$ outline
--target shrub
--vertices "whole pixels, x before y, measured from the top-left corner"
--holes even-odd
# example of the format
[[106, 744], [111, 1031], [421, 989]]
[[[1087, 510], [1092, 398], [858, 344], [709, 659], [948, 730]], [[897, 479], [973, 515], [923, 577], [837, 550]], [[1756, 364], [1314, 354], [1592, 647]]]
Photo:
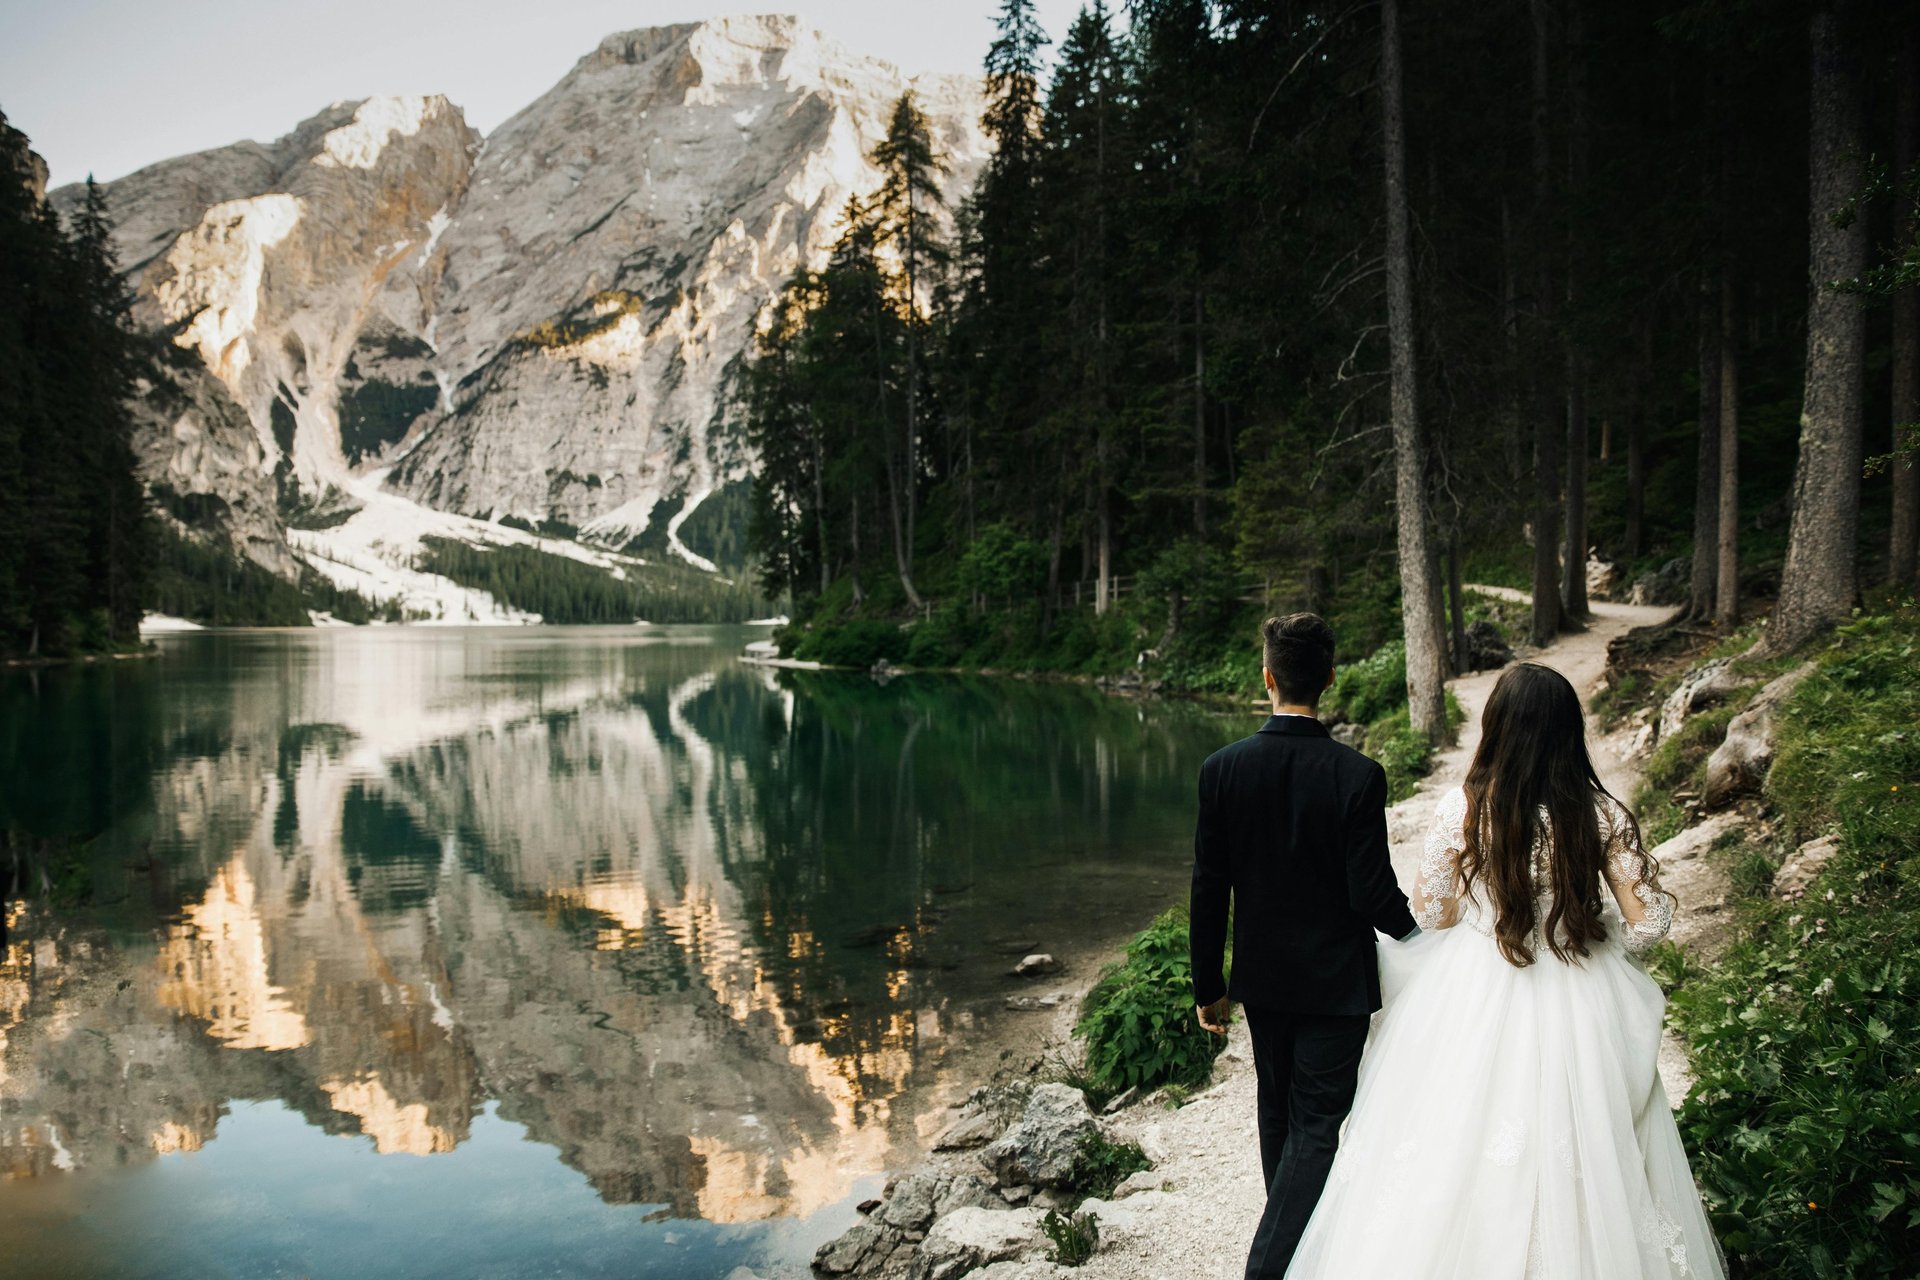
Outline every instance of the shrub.
[[1115, 1143], [1097, 1129], [1083, 1141], [1071, 1179], [1072, 1188], [1085, 1197], [1105, 1199], [1130, 1175], [1151, 1168], [1151, 1163], [1138, 1143]]
[[890, 622], [873, 619], [855, 619], [841, 624], [818, 624], [811, 631], [803, 632], [794, 648], [794, 655], [802, 660], [819, 662], [829, 666], [869, 668], [882, 659], [896, 663], [905, 660], [908, 648], [908, 634]]
[[1370, 725], [1405, 707], [1408, 699], [1404, 643], [1395, 640], [1382, 646], [1366, 658], [1338, 667], [1335, 682], [1327, 696], [1331, 709], [1338, 709], [1352, 722]]
[[1092, 1257], [1098, 1242], [1098, 1220], [1094, 1215], [1073, 1213], [1064, 1215], [1050, 1208], [1041, 1223], [1041, 1229], [1050, 1242], [1049, 1259], [1057, 1264], [1072, 1267], [1080, 1266]]
[[1124, 961], [1107, 968], [1085, 999], [1073, 1034], [1086, 1042], [1086, 1069], [1099, 1094], [1109, 1098], [1131, 1087], [1151, 1087], [1163, 1084], [1202, 1085], [1210, 1076], [1213, 1062], [1226, 1042], [1201, 1028], [1194, 1013], [1189, 954], [1189, 923], [1184, 907], [1166, 911], [1129, 944]]

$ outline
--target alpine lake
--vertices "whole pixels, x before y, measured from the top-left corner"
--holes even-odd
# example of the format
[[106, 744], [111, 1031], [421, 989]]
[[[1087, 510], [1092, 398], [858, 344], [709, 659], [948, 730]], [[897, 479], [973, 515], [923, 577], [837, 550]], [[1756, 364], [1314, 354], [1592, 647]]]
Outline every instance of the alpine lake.
[[[814, 1247], [840, 1233], [1013, 1047], [1031, 1054], [1055, 1018], [1007, 1008], [1007, 997], [1080, 986], [1158, 911], [1186, 895], [1196, 766], [1259, 720], [1050, 681], [774, 669], [740, 659], [764, 627], [372, 628], [167, 634], [153, 659], [0, 673], [0, 831], [86, 843], [63, 885], [5, 905], [10, 932], [0, 963], [0, 1274], [40, 1276], [616, 1276], [688, 1279], [804, 1275]], [[1010, 968], [1030, 949], [1061, 958], [1065, 974], [1023, 981]]]

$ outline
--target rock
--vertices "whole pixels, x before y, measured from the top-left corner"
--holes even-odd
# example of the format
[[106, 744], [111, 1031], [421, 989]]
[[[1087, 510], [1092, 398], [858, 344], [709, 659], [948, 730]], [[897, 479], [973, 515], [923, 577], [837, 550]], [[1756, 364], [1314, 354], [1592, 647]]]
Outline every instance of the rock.
[[1112, 1200], [1121, 1200], [1130, 1196], [1146, 1192], [1163, 1190], [1165, 1183], [1163, 1176], [1152, 1170], [1142, 1170], [1129, 1175], [1116, 1186], [1111, 1196]]
[[1096, 1131], [1095, 1123], [1082, 1092], [1064, 1084], [1050, 1083], [1035, 1087], [1017, 1124], [981, 1152], [981, 1159], [1001, 1186], [1029, 1184], [1042, 1188], [1062, 1186], [1071, 1178], [1084, 1140]]
[[968, 1108], [935, 1138], [931, 1148], [937, 1152], [968, 1150], [982, 1146], [999, 1136], [1004, 1126], [984, 1110]]
[[1586, 565], [1586, 584], [1588, 597], [1596, 599], [1610, 599], [1615, 586], [1618, 566], [1601, 558], [1595, 553], [1590, 553]]
[[1073, 998], [1071, 992], [1055, 991], [1040, 995], [1017, 995], [1008, 997], [1005, 1002], [1005, 1006], [1009, 1011], [1026, 1012], [1051, 1010], [1065, 1005]]
[[1028, 1185], [1001, 1187], [998, 1194], [1009, 1204], [1014, 1205], [1024, 1204], [1033, 1197], [1034, 1188]]
[[943, 1179], [936, 1174], [910, 1174], [898, 1180], [886, 1199], [873, 1216], [873, 1221], [907, 1232], [923, 1232], [932, 1225], [935, 1215], [935, 1200], [943, 1189]]
[[[1652, 849], [1650, 853], [1663, 866], [1691, 860], [1710, 849], [1723, 835], [1741, 826], [1738, 814], [1722, 813], [1711, 816], [1702, 823], [1688, 828]], [[1687, 910], [1694, 913], [1701, 909], [1699, 905], [1690, 903]]]
[[1053, 955], [1046, 953], [1036, 953], [1024, 956], [1013, 968], [1012, 973], [1020, 977], [1031, 977], [1054, 973], [1060, 968]]
[[1366, 726], [1350, 723], [1345, 723], [1332, 726], [1329, 730], [1330, 736], [1335, 740], [1355, 750], [1360, 750], [1364, 745], [1367, 732]]
[[1802, 898], [1815, 877], [1840, 850], [1840, 837], [1836, 834], [1830, 834], [1801, 845], [1783, 864], [1773, 878], [1773, 893], [1783, 900], [1792, 901]]
[[856, 1212], [864, 1216], [870, 1214], [883, 1203], [880, 1199], [869, 1199], [861, 1202], [856, 1206]]
[[1658, 724], [1657, 741], [1664, 741], [1672, 737], [1692, 714], [1717, 704], [1745, 685], [1731, 670], [1732, 658], [1721, 658], [1712, 660], [1688, 672], [1662, 705]]
[[1052, 1280], [1063, 1274], [1060, 1268], [1048, 1262], [1030, 1261], [1007, 1261], [993, 1264], [970, 1274], [969, 1280]]
[[813, 1269], [827, 1275], [872, 1275], [886, 1265], [900, 1246], [906, 1243], [904, 1236], [897, 1230], [869, 1219], [858, 1223], [842, 1235], [820, 1247], [813, 1257]]
[[1111, 1116], [1133, 1105], [1141, 1099], [1142, 1094], [1139, 1086], [1134, 1086], [1127, 1089], [1110, 1100], [1102, 1110], [1103, 1115]]
[[1757, 789], [1764, 780], [1773, 760], [1774, 713], [1815, 667], [1809, 661], [1770, 682], [1728, 726], [1726, 737], [1707, 760], [1704, 802], [1710, 807], [1719, 807], [1746, 791]]
[[1503, 667], [1513, 660], [1513, 651], [1495, 623], [1481, 619], [1469, 625], [1465, 633], [1466, 647], [1462, 664], [1469, 670], [1485, 670]]
[[912, 1280], [951, 1280], [997, 1262], [1022, 1260], [1026, 1255], [1042, 1253], [1046, 1245], [1039, 1228], [1040, 1213], [1031, 1209], [1002, 1209], [962, 1208], [941, 1218], [920, 1244], [909, 1274]]
[[1004, 1210], [1006, 1203], [990, 1182], [976, 1175], [968, 1173], [953, 1175], [944, 1179], [943, 1185], [934, 1200], [934, 1214], [936, 1219], [943, 1218], [960, 1209], [981, 1208], [998, 1211]]
[[1690, 586], [1691, 561], [1687, 556], [1667, 561], [1658, 570], [1643, 575], [1634, 582], [1628, 594], [1628, 603], [1636, 605], [1675, 605], [1687, 602]]

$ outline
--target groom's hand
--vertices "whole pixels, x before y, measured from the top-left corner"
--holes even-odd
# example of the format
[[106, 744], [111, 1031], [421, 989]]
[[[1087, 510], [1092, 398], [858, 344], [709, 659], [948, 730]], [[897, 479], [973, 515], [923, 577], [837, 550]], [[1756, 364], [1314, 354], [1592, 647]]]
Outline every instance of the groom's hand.
[[1212, 1003], [1202, 1006], [1197, 1006], [1196, 1010], [1199, 1023], [1206, 1030], [1214, 1034], [1223, 1036], [1227, 1035], [1230, 1018], [1228, 997], [1224, 995]]

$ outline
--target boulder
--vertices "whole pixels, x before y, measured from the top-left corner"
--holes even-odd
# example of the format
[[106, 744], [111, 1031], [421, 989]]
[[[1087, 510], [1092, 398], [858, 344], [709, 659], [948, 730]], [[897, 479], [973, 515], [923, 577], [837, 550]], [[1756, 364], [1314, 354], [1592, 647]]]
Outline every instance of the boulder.
[[1772, 891], [1783, 900], [1794, 901], [1803, 897], [1814, 878], [1840, 850], [1840, 837], [1836, 834], [1830, 834], [1800, 846], [1775, 873]]
[[1590, 553], [1585, 566], [1587, 594], [1592, 599], [1611, 599], [1615, 587], [1618, 571], [1618, 565], [1600, 558], [1596, 553]]
[[1732, 658], [1721, 658], [1712, 660], [1688, 672], [1662, 705], [1658, 724], [1657, 741], [1665, 741], [1678, 731], [1689, 716], [1723, 701], [1745, 685], [1731, 670]]
[[1745, 792], [1759, 788], [1773, 762], [1774, 713], [1815, 667], [1809, 661], [1770, 682], [1728, 726], [1726, 737], [1707, 760], [1703, 801], [1710, 807], [1718, 807]]
[[1072, 1176], [1083, 1142], [1096, 1131], [1095, 1121], [1082, 1092], [1064, 1084], [1052, 1083], [1035, 1087], [1017, 1124], [981, 1152], [981, 1159], [1001, 1186], [1030, 1185], [1043, 1188], [1063, 1186]]
[[1129, 1175], [1117, 1185], [1109, 1198], [1116, 1201], [1141, 1193], [1163, 1190], [1167, 1184], [1164, 1176], [1153, 1170], [1141, 1170]]
[[1060, 966], [1050, 953], [1036, 953], [1024, 956], [1014, 967], [1012, 971], [1015, 976], [1024, 977], [1033, 977], [1057, 972]]
[[968, 1108], [941, 1132], [932, 1143], [935, 1152], [969, 1150], [982, 1146], [998, 1137], [1005, 1127], [984, 1110]]
[[854, 1275], [859, 1276], [877, 1275], [888, 1266], [896, 1251], [904, 1247], [911, 1249], [902, 1231], [870, 1219], [858, 1223], [840, 1236], [822, 1245], [815, 1253], [812, 1264], [815, 1271], [828, 1276]]
[[992, 1264], [1041, 1255], [1046, 1245], [1039, 1228], [1040, 1212], [1030, 1209], [1007, 1209], [961, 1208], [939, 1219], [920, 1246], [908, 1275], [914, 1280], [951, 1280]]
[[1513, 652], [1497, 625], [1487, 620], [1478, 620], [1469, 625], [1465, 632], [1465, 651], [1462, 657], [1463, 666], [1468, 670], [1483, 670], [1503, 667], [1513, 660]]
[[1640, 576], [1633, 584], [1628, 595], [1628, 603], [1636, 605], [1677, 605], [1687, 602], [1690, 588], [1691, 561], [1687, 556], [1667, 561], [1657, 570]]
[[1352, 723], [1345, 723], [1332, 726], [1329, 730], [1330, 736], [1336, 741], [1355, 750], [1360, 750], [1364, 745], [1367, 732], [1366, 726]]

